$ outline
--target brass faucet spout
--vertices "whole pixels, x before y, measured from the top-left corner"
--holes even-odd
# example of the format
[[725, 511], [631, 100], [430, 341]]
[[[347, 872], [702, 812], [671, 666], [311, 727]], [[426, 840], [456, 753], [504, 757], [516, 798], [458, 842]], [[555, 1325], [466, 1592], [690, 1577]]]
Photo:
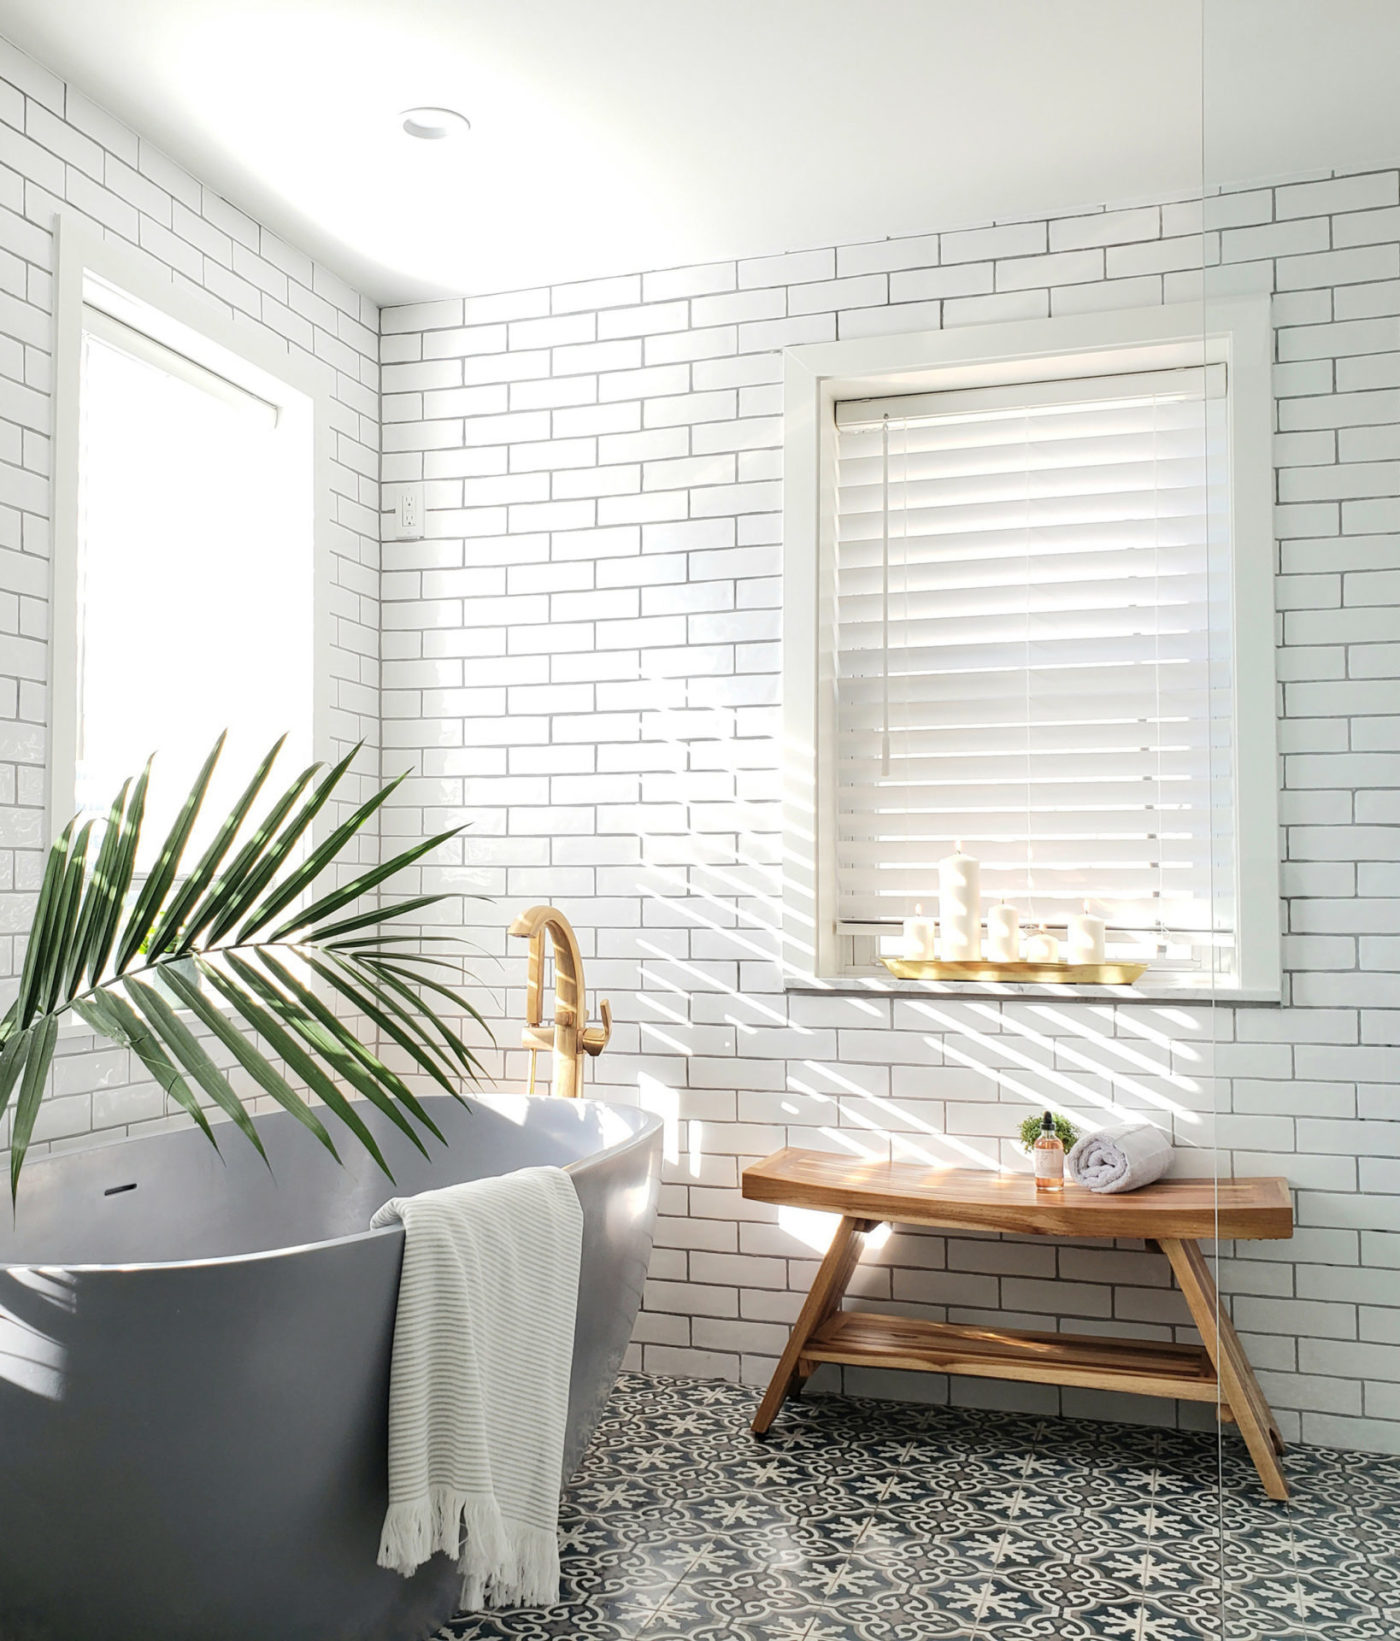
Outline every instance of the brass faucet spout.
[[[541, 1049], [553, 1050], [552, 1092], [558, 1097], [577, 1097], [582, 1089], [583, 1055], [598, 1056], [610, 1038], [612, 1021], [609, 1001], [601, 1001], [602, 1026], [588, 1026], [583, 963], [576, 935], [564, 914], [552, 906], [537, 905], [519, 914], [509, 926], [509, 935], [529, 940], [527, 971], [526, 1021], [521, 1044], [530, 1051], [529, 1093], [535, 1090], [537, 1056]], [[546, 934], [554, 960], [554, 1004], [552, 1025], [545, 1020], [543, 993]]]

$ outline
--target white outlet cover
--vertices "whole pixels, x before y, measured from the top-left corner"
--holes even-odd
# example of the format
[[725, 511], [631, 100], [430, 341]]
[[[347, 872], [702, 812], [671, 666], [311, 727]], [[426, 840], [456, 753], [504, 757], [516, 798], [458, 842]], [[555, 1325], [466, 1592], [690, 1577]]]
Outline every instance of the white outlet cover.
[[420, 481], [397, 484], [392, 497], [391, 540], [416, 540], [422, 538], [424, 531], [424, 486]]

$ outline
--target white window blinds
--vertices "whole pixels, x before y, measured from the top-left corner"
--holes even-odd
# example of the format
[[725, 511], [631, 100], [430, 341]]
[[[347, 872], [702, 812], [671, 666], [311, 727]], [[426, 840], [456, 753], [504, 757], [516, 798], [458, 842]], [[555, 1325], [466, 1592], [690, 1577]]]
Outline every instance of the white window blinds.
[[836, 406], [838, 476], [834, 625], [837, 917], [847, 931], [889, 924], [936, 900], [937, 862], [960, 842], [983, 861], [983, 896], [1019, 905], [1023, 923], [1060, 924], [1088, 898], [1108, 921], [1111, 952], [1220, 971], [1230, 965], [1230, 696], [1228, 574], [1212, 562], [1224, 537], [1224, 365], [841, 403]]

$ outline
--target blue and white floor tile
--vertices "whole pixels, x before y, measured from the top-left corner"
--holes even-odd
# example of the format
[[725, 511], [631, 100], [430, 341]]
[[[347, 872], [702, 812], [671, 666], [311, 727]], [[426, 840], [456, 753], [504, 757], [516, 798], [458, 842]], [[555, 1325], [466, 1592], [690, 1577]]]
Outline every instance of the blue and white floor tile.
[[763, 1444], [748, 1433], [758, 1393], [743, 1386], [624, 1375], [604, 1421], [563, 1503], [562, 1603], [552, 1609], [459, 1616], [438, 1641], [1400, 1641], [1400, 1459], [1298, 1448], [1285, 1461], [1295, 1495], [1286, 1506], [1266, 1500], [1239, 1441], [1227, 1433], [1222, 1458], [1212, 1435], [979, 1411], [830, 1398], [789, 1404]]

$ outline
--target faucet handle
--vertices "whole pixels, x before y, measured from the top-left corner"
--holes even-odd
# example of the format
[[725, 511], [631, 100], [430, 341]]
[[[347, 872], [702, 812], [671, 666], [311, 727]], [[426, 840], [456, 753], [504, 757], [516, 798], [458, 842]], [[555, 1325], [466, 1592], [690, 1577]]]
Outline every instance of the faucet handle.
[[604, 998], [599, 1004], [603, 1022], [602, 1026], [587, 1026], [580, 1035], [583, 1048], [591, 1055], [595, 1057], [601, 1053], [610, 1039], [612, 1028], [612, 1014], [610, 1002]]

